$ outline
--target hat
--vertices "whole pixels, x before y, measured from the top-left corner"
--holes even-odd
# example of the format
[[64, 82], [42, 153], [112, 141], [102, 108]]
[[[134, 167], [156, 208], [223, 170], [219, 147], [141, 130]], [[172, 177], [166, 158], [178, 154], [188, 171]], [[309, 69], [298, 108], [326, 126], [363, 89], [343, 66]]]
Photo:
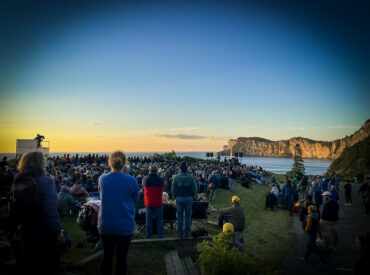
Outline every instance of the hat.
[[237, 196], [233, 196], [232, 199], [232, 203], [239, 203], [240, 202], [240, 198]]
[[234, 233], [234, 227], [232, 223], [224, 223], [223, 228], [223, 233]]
[[156, 165], [152, 164], [149, 166], [149, 170], [150, 172], [154, 172], [158, 171], [158, 169]]
[[324, 191], [326, 192], [322, 193], [322, 196], [331, 196], [331, 193], [328, 191]]

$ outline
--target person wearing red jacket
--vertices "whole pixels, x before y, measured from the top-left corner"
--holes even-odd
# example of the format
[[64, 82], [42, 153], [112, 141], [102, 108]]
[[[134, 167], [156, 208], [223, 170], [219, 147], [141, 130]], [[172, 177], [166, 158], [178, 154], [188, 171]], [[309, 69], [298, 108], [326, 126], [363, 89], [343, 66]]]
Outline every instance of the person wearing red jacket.
[[157, 174], [157, 170], [158, 170], [156, 166], [152, 164], [149, 168], [149, 175], [143, 178], [142, 182], [144, 189], [144, 204], [146, 208], [146, 233], [148, 239], [152, 238], [152, 227], [154, 215], [156, 217], [158, 234], [159, 238], [163, 238], [164, 234], [163, 215], [163, 206], [162, 195], [164, 188], [164, 179]]

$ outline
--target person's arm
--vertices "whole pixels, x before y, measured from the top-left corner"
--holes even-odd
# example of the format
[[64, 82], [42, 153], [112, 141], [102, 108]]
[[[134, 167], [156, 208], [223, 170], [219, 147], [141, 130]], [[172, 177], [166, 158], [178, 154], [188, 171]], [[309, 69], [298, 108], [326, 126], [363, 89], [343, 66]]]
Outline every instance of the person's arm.
[[38, 182], [38, 191], [42, 201], [42, 208], [46, 223], [47, 223], [49, 228], [54, 232], [55, 236], [59, 235], [61, 231], [61, 228], [59, 216], [57, 209], [57, 194], [55, 185], [52, 179], [49, 175], [45, 175], [40, 178], [40, 182]]
[[132, 177], [133, 181], [132, 179], [131, 190], [131, 191], [134, 202], [137, 202], [139, 199], [140, 190], [138, 185], [136, 179]]
[[222, 208], [218, 209], [218, 211], [221, 215], [225, 215], [227, 216], [232, 214], [231, 211], [232, 208], [228, 207], [230, 208]]
[[173, 181], [171, 187], [171, 192], [173, 195], [174, 197], [176, 194], [177, 182], [176, 175], [173, 179]]

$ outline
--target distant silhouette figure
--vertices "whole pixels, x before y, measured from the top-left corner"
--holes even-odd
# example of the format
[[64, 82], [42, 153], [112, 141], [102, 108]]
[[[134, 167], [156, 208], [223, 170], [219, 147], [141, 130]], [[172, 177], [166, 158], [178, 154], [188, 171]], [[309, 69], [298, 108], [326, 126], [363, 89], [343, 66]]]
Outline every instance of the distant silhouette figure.
[[45, 137], [39, 134], [37, 134], [36, 138], [33, 139], [36, 140], [37, 140], [37, 148], [40, 148], [41, 147], [41, 143], [45, 138]]

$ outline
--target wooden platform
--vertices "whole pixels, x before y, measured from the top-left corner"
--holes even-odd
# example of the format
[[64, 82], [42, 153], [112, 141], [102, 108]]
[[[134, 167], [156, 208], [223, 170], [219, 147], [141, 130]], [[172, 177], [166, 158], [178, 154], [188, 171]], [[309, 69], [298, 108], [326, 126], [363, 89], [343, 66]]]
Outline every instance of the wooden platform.
[[189, 256], [182, 258], [179, 257], [177, 250], [173, 250], [166, 254], [165, 258], [166, 270], [168, 275], [198, 275], [199, 273], [195, 267], [194, 264]]
[[[187, 252], [191, 250], [195, 247], [197, 243], [202, 241], [212, 239], [212, 236], [203, 236], [196, 239], [193, 238], [183, 239], [175, 237], [173, 238], [168, 238], [146, 239], [137, 239], [131, 241], [130, 248], [147, 247], [161, 247], [165, 246], [174, 248], [182, 251]], [[89, 262], [102, 256], [104, 250], [101, 250], [87, 257], [80, 261], [77, 265], [83, 265]]]

